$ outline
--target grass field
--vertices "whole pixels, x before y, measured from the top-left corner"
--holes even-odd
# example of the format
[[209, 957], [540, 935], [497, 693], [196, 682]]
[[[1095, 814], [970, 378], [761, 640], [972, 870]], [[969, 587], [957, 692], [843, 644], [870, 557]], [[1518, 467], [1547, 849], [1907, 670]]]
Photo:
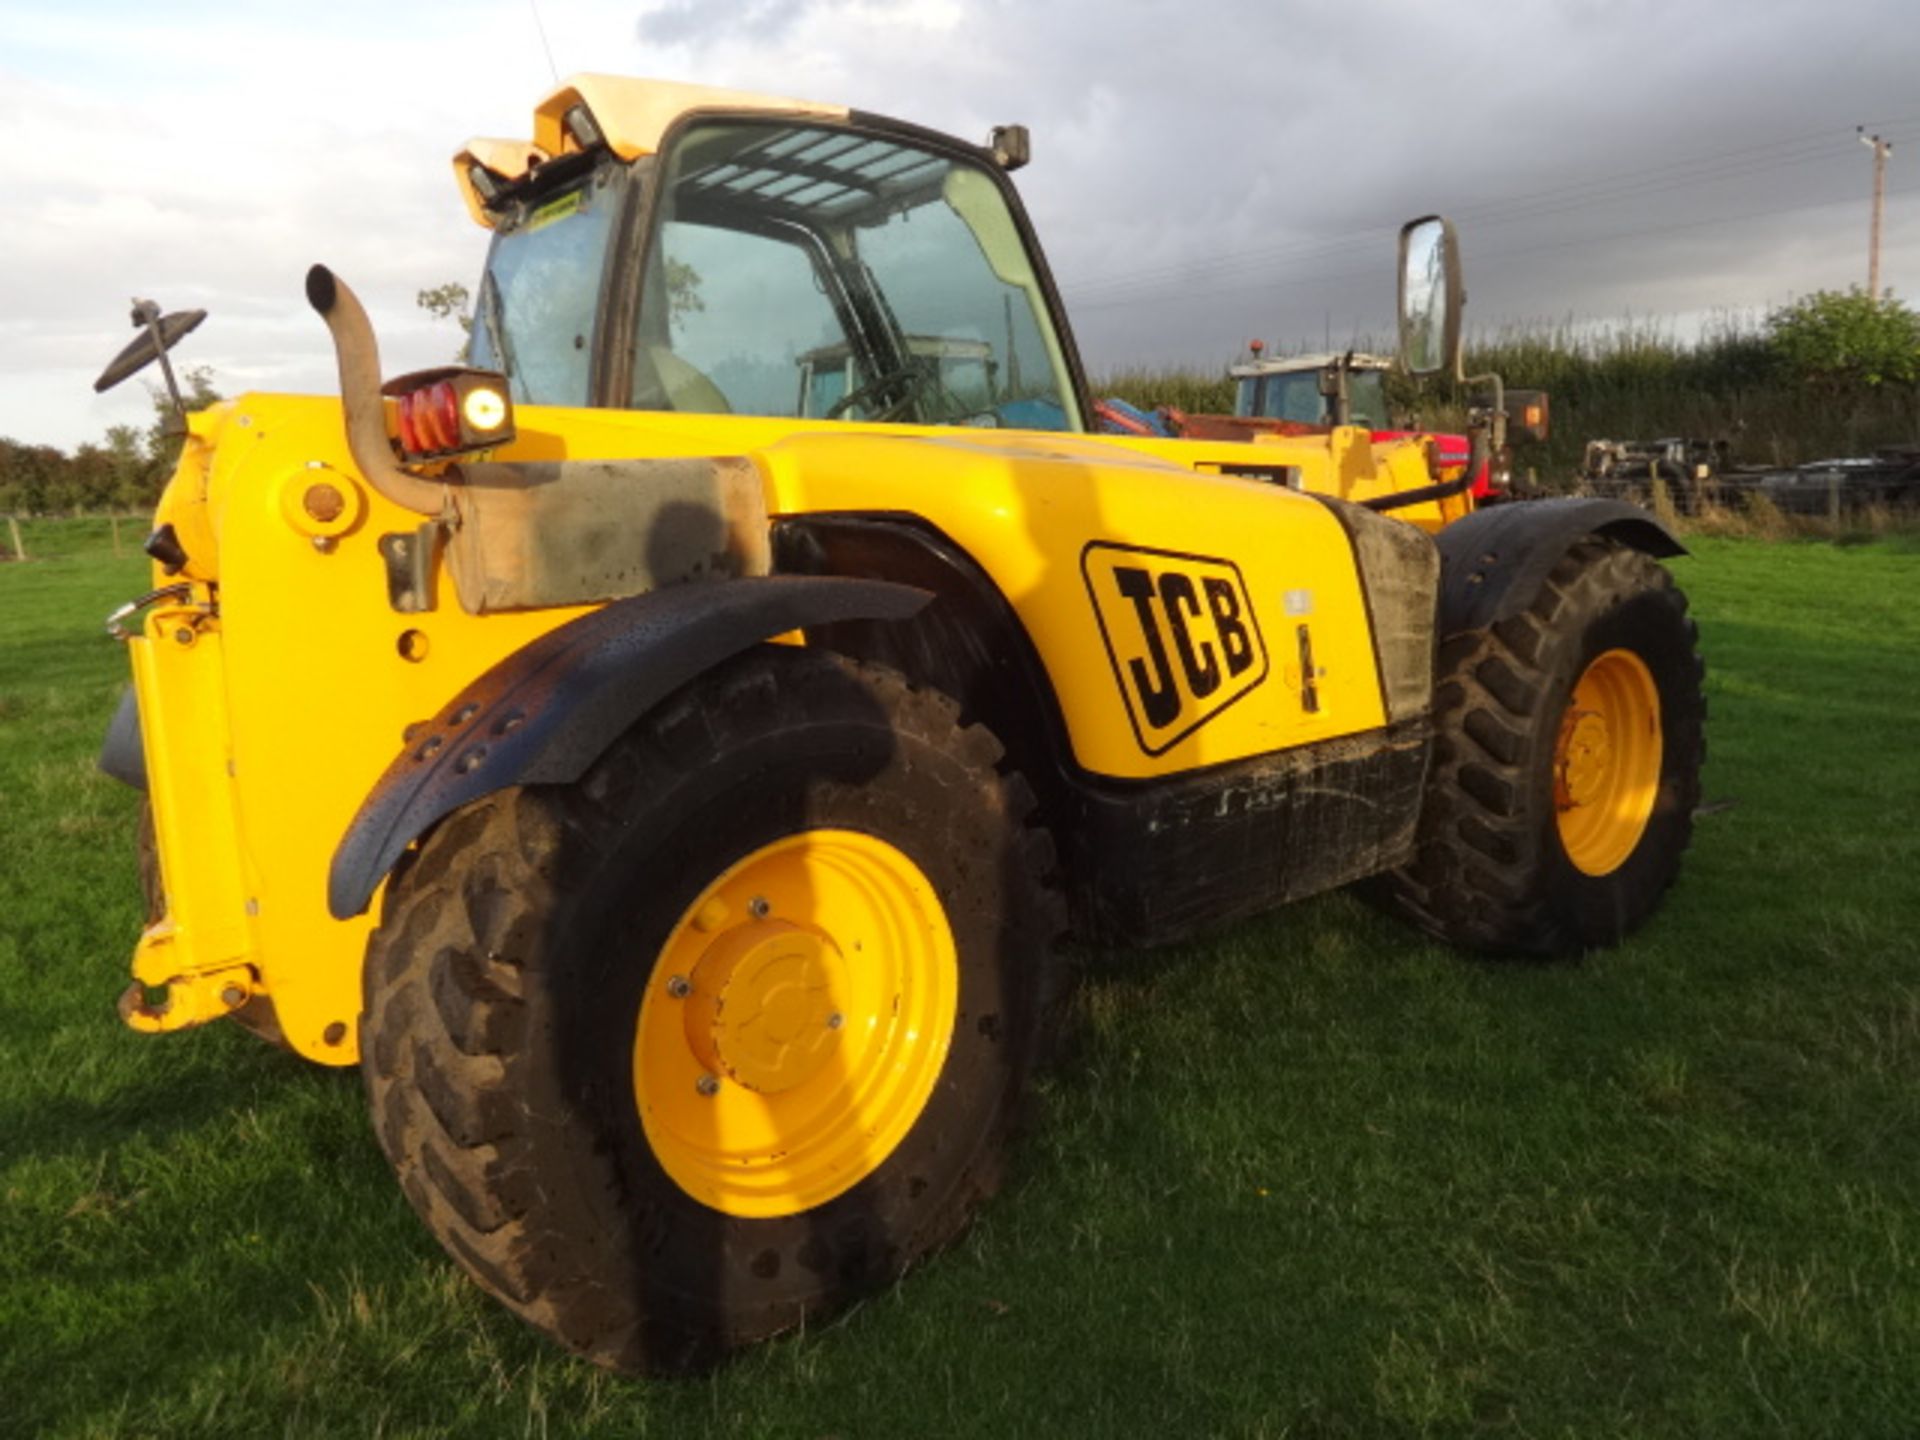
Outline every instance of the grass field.
[[307, 1067], [224, 1025], [157, 1040], [123, 1031], [111, 1011], [140, 918], [131, 852], [135, 797], [91, 768], [125, 665], [98, 619], [146, 583], [143, 564], [110, 558], [103, 522], [31, 526], [30, 561], [0, 571], [0, 1435], [1396, 1435], [1913, 1436], [1920, 1425], [1920, 544], [1900, 537], [1857, 546], [1706, 539], [1678, 568], [1702, 622], [1712, 697], [1709, 801], [1683, 881], [1651, 928], [1619, 951], [1549, 968], [1481, 964], [1421, 942], [1346, 896], [1327, 897], [1179, 951], [1095, 958], [1081, 1004], [1082, 1044], [1046, 1087], [1011, 1186], [962, 1245], [825, 1330], [773, 1344], [703, 1381], [627, 1383], [568, 1359], [483, 1298], [442, 1256], [399, 1197], [364, 1121], [357, 1075]]

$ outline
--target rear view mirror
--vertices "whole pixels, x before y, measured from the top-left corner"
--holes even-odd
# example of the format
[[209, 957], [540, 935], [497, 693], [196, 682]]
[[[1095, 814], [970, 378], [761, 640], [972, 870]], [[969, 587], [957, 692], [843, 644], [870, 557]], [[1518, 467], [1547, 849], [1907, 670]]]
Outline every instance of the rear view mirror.
[[1457, 243], [1451, 222], [1438, 215], [1409, 221], [1401, 230], [1400, 241], [1399, 319], [1401, 362], [1410, 374], [1420, 377], [1458, 368], [1461, 308], [1464, 300]]
[[152, 301], [135, 301], [133, 324], [141, 333], [110, 362], [92, 387], [98, 394], [117, 385], [160, 357], [200, 324], [206, 317], [206, 310], [175, 312], [162, 317]]

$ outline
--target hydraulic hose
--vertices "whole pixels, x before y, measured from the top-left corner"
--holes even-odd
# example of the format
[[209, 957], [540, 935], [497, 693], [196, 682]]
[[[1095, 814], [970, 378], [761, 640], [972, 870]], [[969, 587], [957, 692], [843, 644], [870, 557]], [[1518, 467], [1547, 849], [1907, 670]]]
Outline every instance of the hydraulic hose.
[[1453, 497], [1468, 489], [1487, 464], [1491, 451], [1487, 425], [1475, 423], [1470, 430], [1470, 451], [1464, 470], [1454, 481], [1442, 482], [1374, 497], [1359, 502], [1363, 507], [1378, 511], [1388, 511], [1430, 501], [1438, 501]]
[[444, 505], [444, 486], [406, 471], [394, 459], [387, 432], [376, 336], [366, 311], [350, 288], [325, 266], [315, 264], [306, 275], [306, 292], [310, 303], [328, 325], [336, 350], [348, 448], [356, 466], [373, 489], [398, 506], [426, 516], [440, 516]]

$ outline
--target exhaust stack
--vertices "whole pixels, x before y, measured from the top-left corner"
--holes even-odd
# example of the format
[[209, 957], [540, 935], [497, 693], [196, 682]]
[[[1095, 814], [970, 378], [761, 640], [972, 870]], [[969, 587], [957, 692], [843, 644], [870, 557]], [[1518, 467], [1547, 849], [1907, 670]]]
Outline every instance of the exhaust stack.
[[336, 349], [348, 447], [357, 468], [376, 491], [400, 507], [434, 518], [444, 513], [445, 486], [405, 471], [394, 459], [388, 437], [376, 337], [366, 311], [350, 288], [324, 265], [315, 264], [306, 275], [306, 292], [310, 303], [328, 325]]

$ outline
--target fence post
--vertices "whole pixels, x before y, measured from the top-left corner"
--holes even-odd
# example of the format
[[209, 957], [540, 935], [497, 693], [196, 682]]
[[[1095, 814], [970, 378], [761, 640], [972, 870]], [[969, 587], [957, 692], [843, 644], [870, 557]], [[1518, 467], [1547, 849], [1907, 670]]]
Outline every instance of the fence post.
[[10, 514], [8, 521], [14, 558], [18, 560], [25, 560], [27, 556], [21, 537], [16, 517]]

